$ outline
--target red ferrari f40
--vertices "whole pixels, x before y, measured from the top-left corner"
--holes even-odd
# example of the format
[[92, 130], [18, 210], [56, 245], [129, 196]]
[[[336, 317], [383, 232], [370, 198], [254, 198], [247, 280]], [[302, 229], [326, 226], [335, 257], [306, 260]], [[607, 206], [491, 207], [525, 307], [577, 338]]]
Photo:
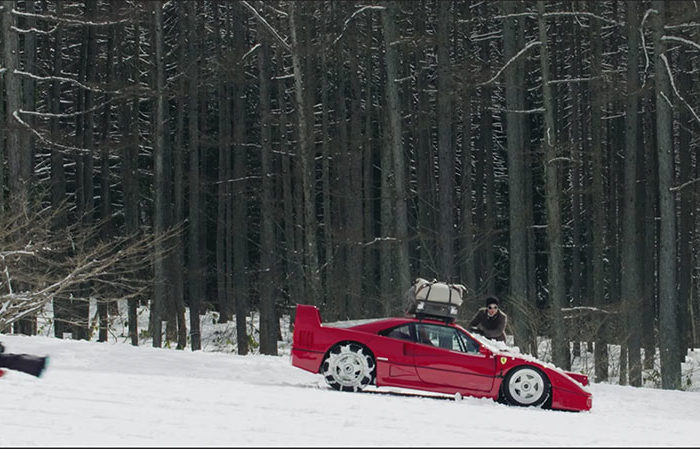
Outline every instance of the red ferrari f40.
[[586, 388], [588, 379], [587, 375], [565, 371], [528, 355], [515, 352], [479, 335], [474, 335], [456, 323], [437, 319], [408, 317], [385, 318], [323, 324], [318, 309], [312, 305], [296, 305], [291, 356], [292, 366], [322, 375], [330, 387], [343, 391], [359, 391], [369, 385], [380, 387], [395, 387], [446, 394], [488, 398], [516, 406], [530, 406], [572, 411], [586, 411], [592, 408], [592, 395]]

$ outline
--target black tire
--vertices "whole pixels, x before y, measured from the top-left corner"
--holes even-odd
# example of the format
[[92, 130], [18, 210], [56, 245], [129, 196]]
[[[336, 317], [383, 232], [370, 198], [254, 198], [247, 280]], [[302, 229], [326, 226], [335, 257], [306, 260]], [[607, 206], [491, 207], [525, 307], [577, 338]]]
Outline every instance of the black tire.
[[374, 382], [376, 370], [376, 364], [373, 356], [370, 350], [361, 344], [352, 342], [338, 343], [331, 349], [321, 365], [321, 373], [330, 387], [340, 391], [360, 391], [370, 384]]
[[509, 372], [503, 382], [502, 389], [503, 396], [508, 404], [525, 407], [531, 406], [536, 407], [542, 406], [549, 397], [551, 393], [551, 383], [545, 374], [540, 370], [532, 366], [524, 365], [515, 368]]

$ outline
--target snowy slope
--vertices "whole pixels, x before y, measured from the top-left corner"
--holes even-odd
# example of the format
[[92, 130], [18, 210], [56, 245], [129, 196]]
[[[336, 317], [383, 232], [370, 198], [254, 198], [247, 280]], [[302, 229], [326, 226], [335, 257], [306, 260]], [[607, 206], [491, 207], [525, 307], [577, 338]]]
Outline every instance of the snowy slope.
[[341, 393], [328, 389], [320, 376], [291, 367], [288, 352], [280, 356], [236, 355], [232, 353], [159, 349], [146, 346], [132, 347], [121, 340], [107, 343], [65, 340], [41, 336], [0, 335], [9, 352], [51, 355], [51, 364], [42, 379], [17, 372], [8, 372], [0, 381], [2, 404], [0, 408], [0, 447], [19, 446], [309, 446], [560, 446], [697, 446], [699, 442], [700, 392], [669, 391], [593, 383], [590, 388], [594, 396], [593, 411], [580, 413], [514, 408], [485, 399], [413, 397], [391, 394]]

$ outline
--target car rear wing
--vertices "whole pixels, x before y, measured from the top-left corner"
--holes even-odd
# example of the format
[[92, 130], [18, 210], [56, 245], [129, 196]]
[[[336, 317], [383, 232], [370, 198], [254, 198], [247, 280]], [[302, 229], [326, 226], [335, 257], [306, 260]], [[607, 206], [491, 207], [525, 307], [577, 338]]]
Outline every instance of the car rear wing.
[[321, 326], [321, 320], [320, 313], [317, 307], [311, 305], [297, 304], [296, 308], [295, 317], [295, 323], [294, 321], [295, 328], [313, 328]]

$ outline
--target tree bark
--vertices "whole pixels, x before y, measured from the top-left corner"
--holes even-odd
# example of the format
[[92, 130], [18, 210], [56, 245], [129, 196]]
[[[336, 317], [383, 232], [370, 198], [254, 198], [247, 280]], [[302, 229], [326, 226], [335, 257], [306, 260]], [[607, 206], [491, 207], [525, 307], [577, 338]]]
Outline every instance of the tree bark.
[[681, 371], [679, 350], [680, 344], [678, 322], [677, 266], [676, 233], [677, 216], [674, 193], [671, 189], [674, 185], [674, 153], [672, 133], [672, 107], [670, 103], [673, 97], [667, 70], [666, 46], [663, 40], [665, 20], [665, 0], [655, 0], [651, 3], [656, 11], [653, 17], [655, 65], [656, 117], [659, 188], [659, 212], [660, 220], [659, 243], [659, 337], [662, 389], [679, 389], [681, 385]]
[[290, 4], [289, 23], [292, 45], [292, 55], [299, 140], [299, 159], [301, 167], [304, 234], [305, 243], [304, 248], [305, 264], [303, 268], [306, 274], [307, 294], [307, 301], [311, 304], [321, 304], [321, 285], [318, 258], [317, 227], [314, 184], [315, 178], [313, 169], [315, 154], [313, 135], [312, 93], [308, 86], [308, 78], [310, 74], [306, 72], [306, 66], [305, 61], [309, 54], [308, 43], [302, 39], [301, 26], [309, 16], [304, 13], [306, 6], [304, 2]]
[[629, 367], [629, 383], [634, 386], [641, 386], [642, 378], [641, 353], [641, 333], [642, 325], [641, 316], [642, 282], [639, 252], [641, 245], [641, 231], [638, 227], [640, 213], [637, 200], [638, 158], [641, 140], [639, 136], [639, 71], [639, 24], [638, 5], [635, 0], [627, 0], [627, 32], [628, 46], [627, 69], [627, 86], [625, 110], [624, 193], [622, 251], [622, 303], [627, 314], [626, 327]]
[[438, 5], [437, 44], [437, 98], [438, 108], [437, 112], [438, 128], [438, 171], [439, 197], [438, 246], [439, 278], [453, 282], [455, 276], [454, 257], [454, 221], [455, 161], [455, 155], [452, 143], [452, 87], [449, 36], [449, 19], [451, 2], [440, 1]]
[[200, 177], [199, 108], [199, 48], [197, 44], [200, 29], [197, 17], [197, 2], [188, 3], [189, 53], [189, 106], [188, 110], [189, 142], [189, 236], [188, 246], [189, 258], [188, 260], [190, 321], [191, 347], [193, 351], [201, 349], [201, 335], [200, 312], [201, 302], [204, 295], [202, 249], [200, 245], [200, 239], [202, 220], [200, 208], [202, 203]]
[[[506, 84], [505, 88], [508, 165], [509, 235], [509, 281], [509, 303], [513, 317], [513, 329], [515, 344], [526, 351], [532, 351], [528, 346], [531, 339], [531, 318], [528, 313], [530, 300], [528, 296], [528, 229], [526, 191], [527, 193], [525, 154], [526, 144], [523, 133], [524, 121], [522, 113], [514, 112], [525, 110], [525, 89], [524, 65], [519, 59], [510, 66], [505, 73]], [[508, 62], [518, 53], [522, 32], [521, 19], [507, 18], [504, 22], [504, 61]], [[502, 4], [504, 15], [517, 14], [519, 10], [519, 4], [511, 0], [504, 0]]]
[[154, 214], [153, 218], [154, 228], [154, 236], [156, 240], [156, 251], [154, 255], [154, 291], [151, 309], [151, 318], [153, 331], [152, 338], [152, 347], [162, 347], [162, 324], [167, 296], [166, 254], [163, 239], [167, 226], [167, 211], [166, 196], [167, 182], [165, 160], [166, 145], [165, 140], [165, 111], [164, 84], [165, 72], [163, 53], [163, 17], [162, 4], [158, 2], [153, 2], [154, 48], [155, 57], [153, 74], [155, 89], [155, 104], [153, 121], [154, 131], [153, 151], [154, 155]]
[[[396, 25], [397, 4], [393, 0], [382, 13], [382, 20], [384, 33], [385, 65], [387, 79], [386, 92], [388, 119], [387, 133], [393, 162], [394, 196], [395, 203], [394, 210], [394, 225], [397, 243], [395, 278], [394, 288], [402, 292], [411, 286], [408, 247], [408, 221], [406, 201], [407, 196], [406, 187], [406, 172], [402, 139], [401, 111], [397, 81], [399, 59], [395, 43], [399, 40]], [[402, 312], [401, 307], [404, 305], [397, 301], [391, 309], [398, 313]], [[450, 228], [449, 238], [452, 242], [452, 232]], [[453, 251], [450, 251], [449, 255], [451, 259]], [[450, 217], [454, 210], [450, 209]], [[452, 196], [452, 190], [450, 190], [450, 199]], [[440, 5], [447, 4], [443, 1]], [[397, 300], [401, 295], [396, 295]]]
[[[275, 280], [277, 272], [275, 265], [275, 243], [273, 213], [272, 161], [273, 155], [271, 137], [270, 75], [269, 65], [270, 53], [268, 44], [263, 43], [258, 55], [259, 84], [261, 139], [261, 168], [262, 188], [260, 193], [261, 197], [260, 276], [260, 354], [278, 355], [277, 338], [279, 325], [274, 323], [277, 319], [275, 307]], [[264, 31], [260, 24], [257, 29], [261, 35]]]
[[561, 309], [564, 303], [565, 292], [564, 279], [564, 266], [562, 240], [560, 201], [559, 195], [560, 190], [560, 183], [556, 148], [557, 140], [554, 117], [554, 99], [550, 82], [549, 57], [545, 16], [545, 5], [543, 0], [537, 0], [538, 14], [538, 29], [541, 48], [540, 57], [542, 76], [543, 102], [544, 108], [544, 132], [542, 143], [544, 147], [545, 181], [545, 198], [547, 222], [547, 239], [548, 253], [547, 275], [549, 291], [549, 304], [551, 312], [552, 334], [552, 362], [558, 366], [565, 366], [567, 362], [567, 352], [563, 318]]
[[[603, 147], [603, 133], [602, 112], [604, 105], [602, 75], [602, 45], [601, 26], [599, 20], [593, 20], [591, 24], [591, 55], [592, 62], [591, 72], [592, 76], [591, 87], [591, 163], [592, 171], [591, 188], [592, 224], [593, 228], [592, 237], [592, 277], [593, 289], [592, 294], [595, 307], [602, 308], [606, 307], [605, 276], [604, 270], [606, 257], [605, 250], [608, 225], [605, 216], [605, 205]], [[606, 329], [608, 325], [607, 320], [603, 319], [595, 337], [595, 379], [600, 382], [608, 380], [608, 354]], [[593, 12], [598, 13], [598, 3], [593, 3]]]

